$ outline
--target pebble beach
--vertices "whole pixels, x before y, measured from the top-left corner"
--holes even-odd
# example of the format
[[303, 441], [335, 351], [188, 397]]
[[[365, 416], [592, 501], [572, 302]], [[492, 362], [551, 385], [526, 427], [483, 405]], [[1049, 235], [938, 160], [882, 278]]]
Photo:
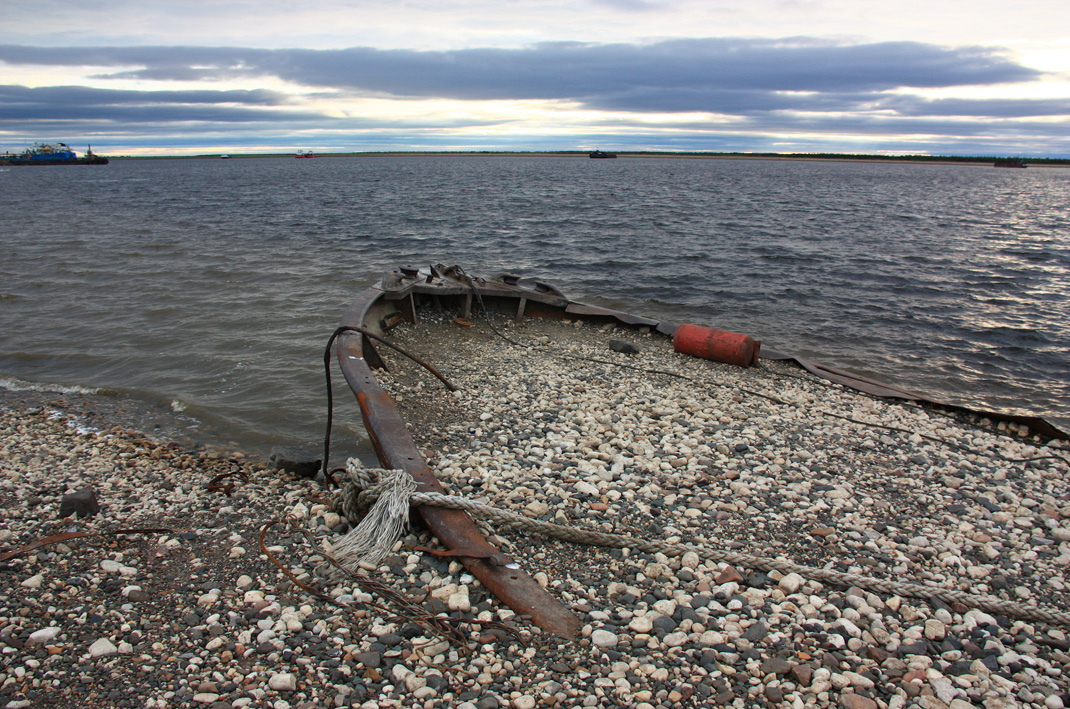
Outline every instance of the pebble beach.
[[[436, 544], [416, 521], [381, 564], [360, 573], [455, 621], [464, 641], [441, 636], [397, 612], [326, 558], [350, 525], [317, 482], [229, 452], [196, 450], [95, 421], [93, 426], [49, 402], [0, 409], [0, 555], [58, 534], [85, 533], [21, 552], [0, 563], [0, 707], [301, 707], [633, 707], [640, 709], [686, 706], [879, 709], [1060, 708], [1070, 706], [1070, 628], [966, 607], [821, 583], [802, 575], [738, 568], [691, 553], [679, 557], [573, 544], [524, 531], [481, 525], [489, 538], [581, 619], [581, 635], [569, 641], [538, 630], [498, 602], [459, 563], [418, 550]], [[1044, 440], [1025, 428], [880, 400], [822, 382], [785, 362], [744, 369], [676, 354], [665, 337], [610, 325], [475, 318], [470, 329], [456, 326], [451, 315], [431, 311], [388, 335], [427, 360], [460, 387], [453, 394], [413, 363], [381, 348], [391, 371], [379, 373], [434, 472], [449, 492], [560, 525], [742, 552], [875, 578], [908, 581], [1067, 612], [1066, 574], [1070, 561], [1070, 455], [1065, 442]], [[89, 488], [100, 508], [92, 517], [59, 516], [66, 497]], [[287, 515], [314, 541], [282, 525], [264, 526]], [[287, 567], [300, 586], [269, 560], [266, 551]], [[632, 355], [610, 347], [610, 341], [632, 345]]]

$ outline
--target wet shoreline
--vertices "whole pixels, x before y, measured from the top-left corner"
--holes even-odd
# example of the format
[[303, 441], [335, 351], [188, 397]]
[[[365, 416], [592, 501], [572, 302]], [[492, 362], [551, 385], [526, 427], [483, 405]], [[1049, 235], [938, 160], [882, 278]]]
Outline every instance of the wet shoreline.
[[[260, 553], [256, 540], [267, 523], [288, 513], [329, 549], [349, 527], [314, 483], [210, 450], [188, 451], [115, 427], [84, 431], [49, 406], [46, 397], [0, 408], [3, 447], [0, 542], [4, 551], [60, 531], [168, 526], [172, 533], [71, 540], [10, 559], [0, 569], [9, 581], [0, 595], [0, 640], [9, 659], [0, 679], [0, 700], [6, 707], [69, 706], [166, 707], [442, 707], [627, 706], [642, 709], [683, 706], [850, 707], [860, 709], [1011, 707], [1051, 709], [1067, 695], [1070, 649], [1065, 629], [949, 605], [831, 586], [791, 574], [758, 572], [692, 557], [580, 546], [515, 530], [484, 528], [491, 539], [582, 620], [582, 636], [570, 643], [538, 631], [499, 603], [457, 563], [415, 550], [435, 543], [417, 525], [370, 576], [468, 625], [465, 645], [452, 645], [412, 623], [389, 621], [359, 586], [330, 569], [319, 550], [274, 528], [266, 543], [300, 579], [350, 607], [325, 604], [296, 587]], [[448, 491], [550, 521], [656, 539], [683, 539], [879, 577], [905, 578], [1063, 609], [1070, 552], [1070, 498], [1065, 463], [1046, 458], [1022, 464], [1005, 460], [1066, 452], [1031, 437], [996, 435], [929, 411], [900, 406], [811, 381], [784, 365], [749, 371], [675, 355], [664, 340], [628, 331], [540, 321], [495, 324], [523, 347], [505, 347], [481, 322], [461, 333], [430, 315], [391, 334], [405, 345], [443, 352], [441, 367], [462, 389], [452, 396], [425, 372], [398, 359], [381, 376]], [[97, 490], [103, 514], [83, 520], [55, 518], [61, 497], [85, 485]], [[642, 350], [637, 358], [609, 351], [608, 338], [626, 339]], [[228, 494], [207, 485], [220, 472], [240, 473]], [[656, 376], [589, 358], [678, 373], [681, 377]], [[520, 635], [489, 632], [478, 621], [510, 624]], [[66, 411], [92, 409], [89, 400], [64, 396]], [[847, 422], [827, 414], [842, 413], [871, 425]], [[913, 429], [905, 435], [875, 425]], [[921, 434], [963, 446], [940, 445]]]

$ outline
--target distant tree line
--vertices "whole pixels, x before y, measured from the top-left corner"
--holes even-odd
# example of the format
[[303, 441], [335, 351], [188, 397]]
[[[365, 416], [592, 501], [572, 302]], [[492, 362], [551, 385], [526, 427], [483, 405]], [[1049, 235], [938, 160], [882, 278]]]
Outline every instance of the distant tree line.
[[[901, 162], [935, 162], [990, 163], [1007, 158], [1007, 156], [975, 156], [931, 155], [927, 154], [915, 155], [852, 154], [846, 153], [810, 153], [712, 152], [708, 151], [692, 152], [630, 151], [618, 151], [618, 155], [639, 156], [721, 157], [799, 159], [850, 160]], [[1033, 165], [1070, 165], [1070, 158], [1052, 158], [1013, 156], [1011, 157], [1020, 158]], [[560, 151], [567, 154], [586, 154], [587, 151]]]

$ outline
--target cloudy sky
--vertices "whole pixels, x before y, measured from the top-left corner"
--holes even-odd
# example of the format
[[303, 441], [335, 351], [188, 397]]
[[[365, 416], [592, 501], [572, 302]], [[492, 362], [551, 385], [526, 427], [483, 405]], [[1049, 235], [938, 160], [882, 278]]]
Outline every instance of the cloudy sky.
[[616, 150], [902, 153], [1070, 157], [1070, 2], [1060, 0], [406, 0], [0, 0], [0, 151], [55, 140], [113, 155], [318, 151], [611, 149]]

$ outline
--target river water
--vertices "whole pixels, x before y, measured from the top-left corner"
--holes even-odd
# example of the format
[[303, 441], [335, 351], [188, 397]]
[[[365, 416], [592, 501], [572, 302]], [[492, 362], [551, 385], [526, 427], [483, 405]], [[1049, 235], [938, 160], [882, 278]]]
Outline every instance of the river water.
[[[338, 158], [114, 160], [111, 165], [1, 170], [0, 192], [5, 222], [0, 229], [0, 387], [7, 390], [94, 391], [99, 399], [136, 404], [147, 420], [181, 425], [196, 438], [264, 455], [275, 444], [319, 446], [324, 421], [323, 346], [354, 296], [395, 265], [458, 264], [471, 274], [507, 270], [553, 282], [574, 299], [648, 316], [745, 332], [773, 348], [876, 377], [953, 403], [1042, 415], [1065, 429], [1070, 425], [1070, 169], [1000, 170], [988, 166], [768, 160], [643, 159], [594, 160], [550, 157], [386, 156]], [[336, 388], [343, 406], [336, 435], [341, 455], [364, 439], [356, 408], [343, 384]]]

